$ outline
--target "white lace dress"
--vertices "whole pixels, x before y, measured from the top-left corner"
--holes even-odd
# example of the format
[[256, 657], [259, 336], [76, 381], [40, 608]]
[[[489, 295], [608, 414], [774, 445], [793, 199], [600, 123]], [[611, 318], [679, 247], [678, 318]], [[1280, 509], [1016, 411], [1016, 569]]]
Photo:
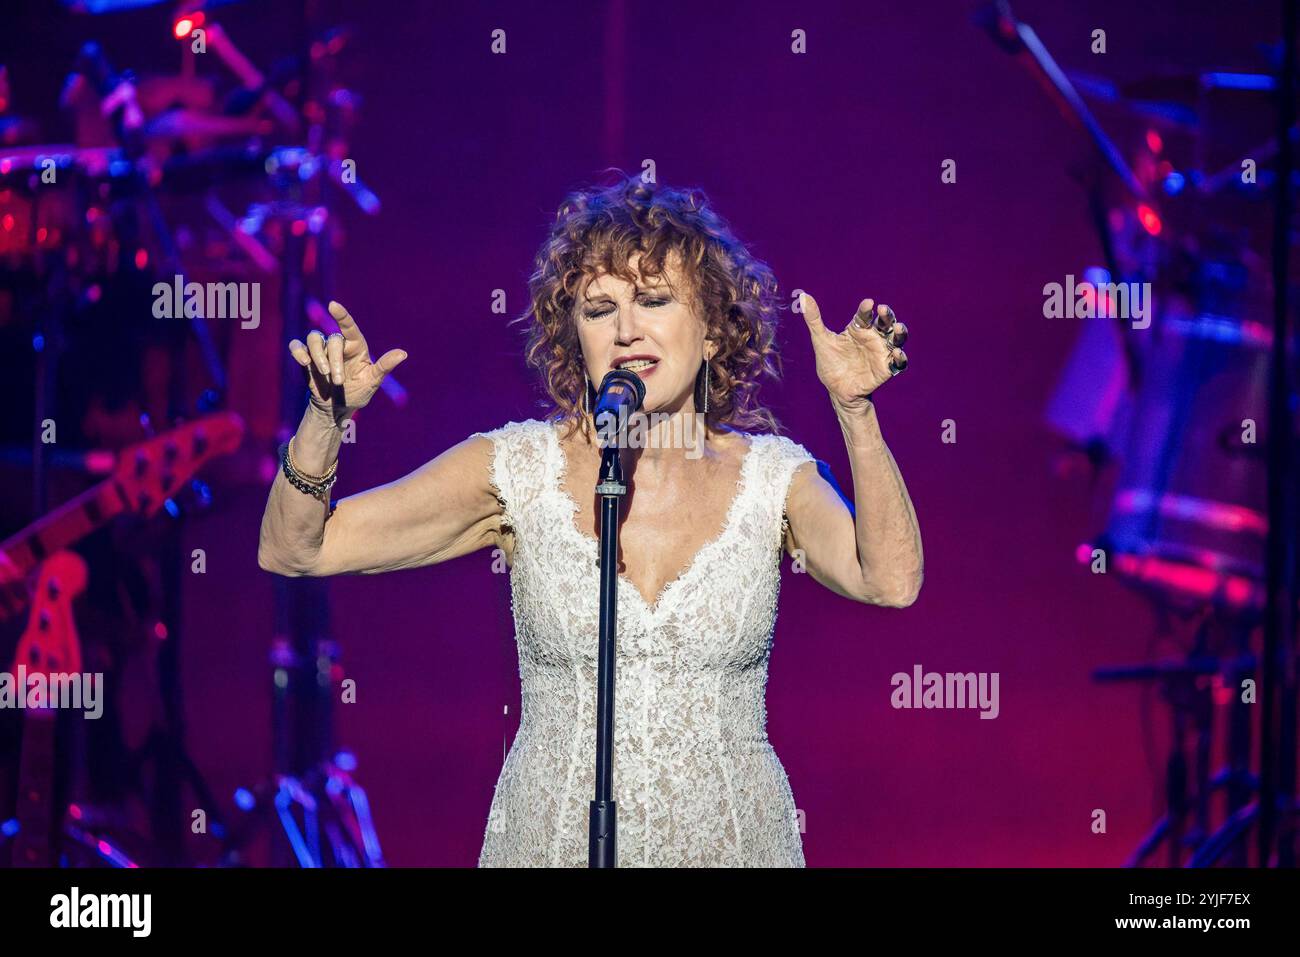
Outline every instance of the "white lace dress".
[[[779, 591], [784, 505], [792, 474], [801, 463], [814, 460], [803, 447], [782, 436], [753, 435], [722, 530], [649, 607], [633, 583], [619, 576], [613, 779], [617, 814], [617, 866], [804, 866], [800, 831], [788, 778], [766, 735], [765, 686]], [[587, 866], [589, 804], [594, 794], [595, 713], [598, 633], [598, 542], [575, 524], [577, 504], [561, 485], [565, 463], [556, 424], [530, 420], [483, 433], [494, 442], [492, 476], [515, 540], [510, 582], [522, 692], [521, 724], [495, 788], [478, 866]]]

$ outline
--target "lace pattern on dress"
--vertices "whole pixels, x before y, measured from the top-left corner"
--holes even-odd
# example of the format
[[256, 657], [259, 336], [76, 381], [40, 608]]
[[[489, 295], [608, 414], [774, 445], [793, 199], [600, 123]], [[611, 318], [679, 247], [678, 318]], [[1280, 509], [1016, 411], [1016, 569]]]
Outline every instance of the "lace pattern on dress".
[[[765, 690], [779, 588], [784, 506], [793, 471], [812, 456], [784, 436], [754, 435], [723, 528], [648, 605], [630, 580], [619, 576], [614, 779], [619, 824], [618, 866], [804, 866], [802, 847], [790, 783], [766, 735]], [[522, 695], [520, 726], [496, 785], [479, 860], [480, 866], [586, 866], [588, 804], [594, 792], [595, 702], [598, 609], [597, 572], [598, 543], [573, 521], [577, 503], [563, 489], [564, 458], [555, 424], [528, 419], [482, 434], [493, 440], [492, 480], [516, 535], [511, 587]]]

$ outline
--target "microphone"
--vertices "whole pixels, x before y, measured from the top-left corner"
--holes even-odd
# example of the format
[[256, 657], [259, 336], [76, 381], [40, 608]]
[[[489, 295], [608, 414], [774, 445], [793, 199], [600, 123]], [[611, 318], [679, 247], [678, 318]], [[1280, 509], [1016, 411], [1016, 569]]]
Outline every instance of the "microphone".
[[636, 374], [628, 370], [613, 369], [604, 377], [598, 390], [593, 416], [598, 433], [611, 439], [624, 426], [631, 415], [640, 409], [645, 395], [645, 384]]

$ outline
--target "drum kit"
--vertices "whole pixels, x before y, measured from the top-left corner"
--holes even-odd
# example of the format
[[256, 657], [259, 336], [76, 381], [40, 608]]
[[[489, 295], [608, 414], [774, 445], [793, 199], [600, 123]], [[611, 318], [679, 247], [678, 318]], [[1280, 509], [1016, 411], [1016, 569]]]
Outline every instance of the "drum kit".
[[[1274, 278], [1295, 276], [1297, 242], [1272, 238], [1279, 178], [1295, 177], [1274, 101], [1294, 95], [1294, 75], [1265, 63], [1258, 74], [1195, 69], [1121, 84], [1061, 69], [1031, 28], [998, 1], [977, 17], [1000, 47], [1021, 59], [1093, 146], [1080, 172], [1104, 261], [1086, 273], [1100, 282], [1149, 282], [1156, 306], [1149, 329], [1087, 320], [1047, 411], [1048, 420], [1093, 466], [1114, 465], [1104, 532], [1077, 549], [1081, 562], [1117, 577], [1152, 599], [1166, 639], [1184, 622], [1193, 632], [1176, 658], [1096, 670], [1095, 679], [1153, 681], [1171, 708], [1172, 741], [1165, 770], [1166, 813], [1130, 857], [1131, 866], [1151, 862], [1163, 846], [1170, 866], [1248, 862], [1247, 838], [1268, 814], [1267, 781], [1252, 769], [1255, 699], [1243, 691], [1269, 672], [1251, 640], [1271, 613], [1269, 529], [1276, 526], [1266, 441], [1276, 424], [1272, 367], [1296, 368], [1295, 334], [1277, 337]], [[332, 322], [323, 308], [341, 198], [373, 216], [380, 201], [346, 166], [348, 132], [356, 120], [357, 98], [337, 80], [347, 32], [315, 24], [301, 54], [262, 72], [213, 16], [222, 3], [179, 4], [169, 21], [182, 61], [177, 73], [140, 78], [116, 68], [101, 45], [87, 42], [72, 66], [58, 103], [75, 131], [73, 143], [41, 142], [39, 122], [9, 113], [15, 77], [0, 64], [0, 311], [35, 316], [34, 434], [54, 409], [59, 355], [84, 315], [133, 278], [262, 278], [278, 284], [283, 338]], [[314, 866], [380, 866], [383, 860], [363, 791], [351, 777], [355, 759], [332, 747], [329, 712], [338, 651], [329, 634], [323, 582], [278, 579], [272, 654], [274, 775], [237, 795], [233, 815], [213, 814], [222, 864], [242, 864], [256, 835], [276, 832], [275, 862]], [[0, 823], [0, 847], [13, 843], [15, 864], [54, 859], [110, 866], [185, 863], [178, 809], [183, 785], [214, 803], [173, 727], [151, 746], [160, 759], [151, 787], [153, 859], [118, 836], [110, 816], [46, 787], [26, 787], [16, 815]], [[242, 421], [221, 410], [236, 396], [218, 338], [201, 317], [187, 318], [188, 337], [166, 341], [166, 404], [153, 415], [174, 425], [196, 415], [207, 440], [194, 446], [192, 422], [122, 452], [116, 464], [80, 457], [83, 468], [141, 482], [123, 463], [160, 456], [186, 435], [195, 465], [219, 453], [234, 458]], [[63, 602], [94, 573], [56, 551], [43, 563], [51, 528], [90, 530], [94, 522], [50, 511], [46, 498], [52, 450], [37, 440], [30, 451], [3, 449], [5, 459], [31, 462], [35, 524], [2, 544], [28, 557], [45, 590], [26, 603], [46, 621], [72, 621]], [[281, 361], [282, 403], [275, 421], [251, 429], [273, 449], [301, 409], [301, 380]], [[155, 498], [139, 511], [175, 513], [183, 485], [168, 471], [151, 480]], [[179, 715], [174, 639], [158, 669], [167, 713]], [[161, 4], [161, 0], [84, 0], [74, 5], [92, 17]], [[1216, 704], [1230, 708], [1225, 766], [1212, 770]], [[183, 349], [196, 345], [207, 383], [195, 398], [187, 395]], [[1280, 780], [1283, 834], [1293, 828], [1294, 760]], [[23, 646], [76, 647], [75, 635], [43, 634], [30, 623]], [[1282, 635], [1282, 684], [1294, 677], [1294, 630]], [[194, 52], [199, 36], [224, 75], [203, 75]], [[52, 778], [33, 750], [24, 759], [24, 781]], [[1130, 133], [1126, 150], [1107, 134], [1094, 109]], [[1259, 863], [1293, 863], [1282, 839]], [[33, 722], [25, 738], [44, 741], [53, 727]], [[176, 636], [180, 617], [172, 606], [160, 622]], [[384, 390], [399, 405], [404, 393], [390, 375]], [[1222, 822], [1213, 828], [1215, 792], [1224, 795]], [[1294, 750], [1294, 721], [1277, 736]], [[240, 192], [243, 212], [232, 211], [226, 194]], [[185, 565], [174, 534], [170, 564]], [[1281, 704], [1294, 718], [1294, 686]]]
[[[90, 492], [51, 511], [47, 496], [52, 467], [119, 476], [100, 485], [119, 490], [143, 479], [138, 465], [164, 457], [149, 498], [130, 510], [166, 522], [212, 502], [212, 488], [175, 466], [182, 439], [196, 446], [185, 461], [223, 466], [225, 481], [264, 484], [273, 448], [293, 431], [303, 397], [300, 370], [283, 361], [281, 342], [313, 325], [335, 331], [326, 309], [334, 248], [343, 241], [338, 213], [344, 200], [373, 216], [380, 204], [346, 159], [360, 101], [340, 80], [348, 32], [316, 21], [315, 4], [306, 3], [301, 51], [262, 72], [215, 15], [230, 0], [164, 4], [161, 0], [81, 0], [64, 4], [91, 19], [157, 6], [159, 29], [173, 32], [180, 62], [177, 72], [143, 77], [116, 68], [105, 46], [88, 41], [71, 64], [58, 105], [75, 142], [41, 142], [41, 123], [9, 112], [20, 77], [0, 64], [0, 325], [32, 324], [34, 436], [30, 448], [0, 448], [4, 460], [31, 467], [34, 523], [0, 545], [0, 571], [17, 569], [27, 584], [1, 576], [7, 610], [32, 616], [9, 670], [39, 668], [51, 648], [79, 648], [68, 603], [99, 570], [65, 550], [113, 517]], [[383, 866], [383, 858], [363, 790], [352, 777], [356, 760], [332, 742], [332, 704], [339, 649], [329, 637], [324, 582], [277, 578], [269, 675], [272, 692], [272, 777], [237, 792], [229, 813], [222, 812], [183, 746], [179, 669], [181, 582], [168, 570], [190, 566], [173, 520], [151, 556], [167, 587], [146, 614], [158, 620], [151, 630], [167, 637], [152, 669], [165, 718], [132, 762], [153, 761], [152, 773], [133, 776], [139, 804], [149, 809], [148, 838], [108, 807], [96, 807], [69, 782], [72, 743], [52, 740], [54, 722], [27, 717], [22, 739], [47, 743], [0, 769], [0, 862], [114, 866], [250, 863], [253, 843], [269, 838], [271, 863], [305, 866]], [[60, 389], [59, 364], [74, 353], [96, 309], [127, 295], [136, 316], [140, 290], [182, 279], [265, 281], [275, 287], [280, 335], [241, 337], [191, 314], [163, 324], [175, 333], [110, 312], [116, 331], [159, 360], [123, 388], [136, 391], [122, 434], [145, 425], [146, 441], [122, 441], [108, 454], [69, 455], [40, 440], [44, 422], [82, 413]], [[191, 807], [205, 807], [214, 846], [201, 862], [190, 849]], [[280, 409], [267, 408], [265, 389], [239, 387], [269, 375], [282, 381]], [[404, 394], [391, 375], [384, 391], [400, 405]], [[233, 408], [253, 394], [261, 399], [241, 417]], [[263, 449], [238, 441], [247, 432]], [[50, 770], [57, 749], [63, 772]], [[186, 380], [201, 368], [202, 385]]]
[[[1172, 731], [1164, 776], [1166, 812], [1126, 862], [1132, 867], [1160, 859], [1169, 866], [1245, 865], [1253, 832], [1259, 864], [1293, 865], [1294, 821], [1294, 688], [1296, 582], [1285, 580], [1295, 556], [1295, 435], [1292, 421], [1274, 421], [1278, 391], [1294, 400], [1297, 348], [1291, 316], [1277, 321], [1277, 277], [1295, 303], [1299, 242], [1285, 229], [1279, 242], [1277, 209], [1290, 210], [1296, 173], [1278, 131], [1294, 141], [1294, 27], [1257, 74], [1196, 68], [1121, 84], [1060, 68], [1031, 27], [1002, 2], [987, 7], [978, 19], [1004, 49], [1020, 58], [1091, 144], [1079, 178], [1086, 191], [1104, 262], [1083, 271], [1097, 282], [1147, 283], [1155, 304], [1150, 325], [1086, 320], [1046, 411], [1047, 420], [1069, 445], [1058, 464], [1088, 463], [1094, 479], [1106, 473], [1101, 502], [1107, 513], [1103, 532], [1076, 548], [1079, 563], [1124, 582], [1151, 600], [1161, 639], [1179, 648], [1173, 657], [1094, 671], [1095, 681], [1143, 681], [1159, 687], [1170, 709]], [[1271, 784], [1250, 769], [1256, 728], [1265, 754], [1281, 753]], [[1222, 769], [1214, 771], [1217, 705], [1228, 711]], [[1291, 450], [1289, 472], [1271, 461], [1271, 440]], [[1263, 624], [1266, 640], [1261, 655], [1251, 649]], [[1274, 712], [1259, 707], [1261, 693], [1273, 694]], [[1281, 532], [1270, 555], [1270, 525]], [[1118, 133], [1112, 140], [1098, 114]], [[1284, 663], [1271, 674], [1268, 659]], [[1272, 379], [1274, 365], [1288, 373]]]

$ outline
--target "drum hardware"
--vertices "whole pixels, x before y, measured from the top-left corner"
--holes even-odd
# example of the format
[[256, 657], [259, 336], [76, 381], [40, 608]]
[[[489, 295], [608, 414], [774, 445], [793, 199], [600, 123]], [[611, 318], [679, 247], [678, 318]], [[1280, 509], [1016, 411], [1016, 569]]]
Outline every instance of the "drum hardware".
[[[36, 422], [46, 419], [71, 310], [91, 307], [126, 272], [188, 276], [182, 257], [191, 244], [187, 227], [175, 229], [163, 206], [189, 193], [201, 193], [205, 212], [258, 273], [277, 276], [285, 324], [335, 326], [319, 303], [328, 298], [337, 189], [370, 216], [381, 208], [375, 194], [343, 168], [348, 132], [357, 115], [358, 98], [334, 80], [333, 67], [349, 36], [345, 31], [312, 28], [309, 56], [288, 58], [267, 72], [256, 67], [212, 14], [220, 4], [207, 2], [202, 13], [208, 46], [240, 85], [225, 101], [214, 96], [212, 84], [193, 75], [143, 78], [113, 67], [99, 43], [84, 44], [60, 100], [78, 132], [75, 144], [31, 145], [32, 125], [7, 119], [0, 133], [0, 212], [11, 215], [16, 228], [0, 234], [0, 259], [46, 287], [43, 302], [61, 304], [62, 313], [47, 309], [37, 329], [38, 354]], [[364, 790], [352, 779], [356, 760], [330, 742], [331, 680], [338, 676], [338, 650], [323, 616], [324, 584], [279, 580], [272, 674], [275, 690], [273, 774], [263, 786], [239, 793], [238, 833], [214, 826], [227, 863], [246, 863], [249, 827], [279, 831], [278, 862], [314, 866], [384, 866]], [[180, 783], [198, 770], [166, 740], [152, 739], [153, 758], [172, 769], [155, 781], [150, 800], [158, 809], [159, 854], [142, 859], [180, 864], [183, 850], [173, 834]], [[143, 858], [103, 837], [113, 829], [101, 810], [81, 802], [69, 806], [65, 851], [69, 863], [129, 865]], [[229, 385], [214, 333], [201, 318], [188, 322], [211, 384], [199, 399], [205, 409], [224, 405]], [[91, 460], [34, 447], [29, 454], [40, 515], [47, 463], [99, 469]], [[271, 193], [270, 201], [254, 200], [240, 216], [229, 211], [214, 187], [243, 183]], [[176, 336], [169, 381], [171, 414], [184, 411], [183, 336]], [[301, 381], [285, 368], [283, 429], [301, 412]], [[111, 14], [124, 6], [114, 0], [86, 0], [86, 12]], [[174, 651], [159, 675], [173, 689], [178, 662]], [[406, 393], [392, 380], [384, 391], [400, 405]], [[178, 697], [164, 690], [167, 707], [178, 713]], [[305, 145], [274, 142], [275, 135], [301, 139]], [[7, 74], [0, 74], [0, 98], [7, 99]], [[179, 609], [171, 606], [162, 617], [174, 624]], [[183, 42], [182, 67], [194, 59]]]
[[[1153, 860], [1163, 844], [1170, 866], [1247, 862], [1247, 830], [1260, 832], [1259, 864], [1291, 862], [1293, 800], [1277, 806], [1284, 824], [1277, 827], [1250, 802], [1257, 792], [1294, 787], [1294, 780], [1251, 774], [1251, 711], [1240, 702], [1240, 682], [1254, 678], [1287, 699], [1263, 725], [1265, 770], [1275, 723], [1282, 742], [1294, 745], [1295, 689], [1273, 687], [1267, 668], [1278, 659], [1277, 644], [1259, 657], [1249, 649], [1252, 631], [1281, 619], [1266, 586], [1278, 554], [1269, 533], [1277, 505], [1269, 485], [1279, 480], [1273, 448], [1295, 444], [1290, 418], [1271, 423], [1279, 406], [1272, 369], [1297, 366], [1295, 341], [1275, 335], [1279, 319], [1259, 291], [1279, 288], [1287, 257], [1274, 240], [1270, 283], [1266, 212], [1279, 207], [1263, 184], [1290, 186], [1298, 175], [1270, 129], [1295, 131], [1294, 116], [1279, 118], [1271, 101], [1276, 90], [1296, 88], [1294, 69], [1275, 75], [1198, 70], [1124, 83], [1060, 71], [1030, 26], [1017, 20], [1006, 1], [986, 6], [977, 19], [1003, 48], [1018, 55], [1047, 87], [1067, 118], [1090, 135], [1099, 172], [1084, 180], [1110, 278], [1153, 282], [1157, 307], [1152, 326], [1140, 331], [1113, 324], [1085, 326], [1047, 413], [1050, 421], [1095, 467], [1116, 471], [1105, 531], [1077, 549], [1078, 561], [1096, 571], [1099, 552], [1108, 573], [1148, 598], [1161, 615], [1200, 615], [1202, 620], [1185, 660], [1096, 670], [1094, 679], [1157, 681], [1170, 708], [1175, 736], [1165, 773], [1166, 813], [1127, 861], [1131, 867]], [[1084, 103], [1084, 94], [1117, 109], [1124, 121], [1141, 123], [1127, 159]], [[1215, 683], [1231, 706], [1227, 766], [1215, 773], [1209, 763]], [[1228, 808], [1219, 827], [1211, 827], [1209, 796], [1218, 789], [1229, 792]], [[1256, 161], [1256, 181], [1244, 190], [1242, 156]], [[1294, 19], [1282, 31], [1293, 58]], [[1289, 632], [1281, 640], [1290, 661], [1296, 636]], [[1294, 590], [1283, 601], [1284, 609], [1298, 607]]]

